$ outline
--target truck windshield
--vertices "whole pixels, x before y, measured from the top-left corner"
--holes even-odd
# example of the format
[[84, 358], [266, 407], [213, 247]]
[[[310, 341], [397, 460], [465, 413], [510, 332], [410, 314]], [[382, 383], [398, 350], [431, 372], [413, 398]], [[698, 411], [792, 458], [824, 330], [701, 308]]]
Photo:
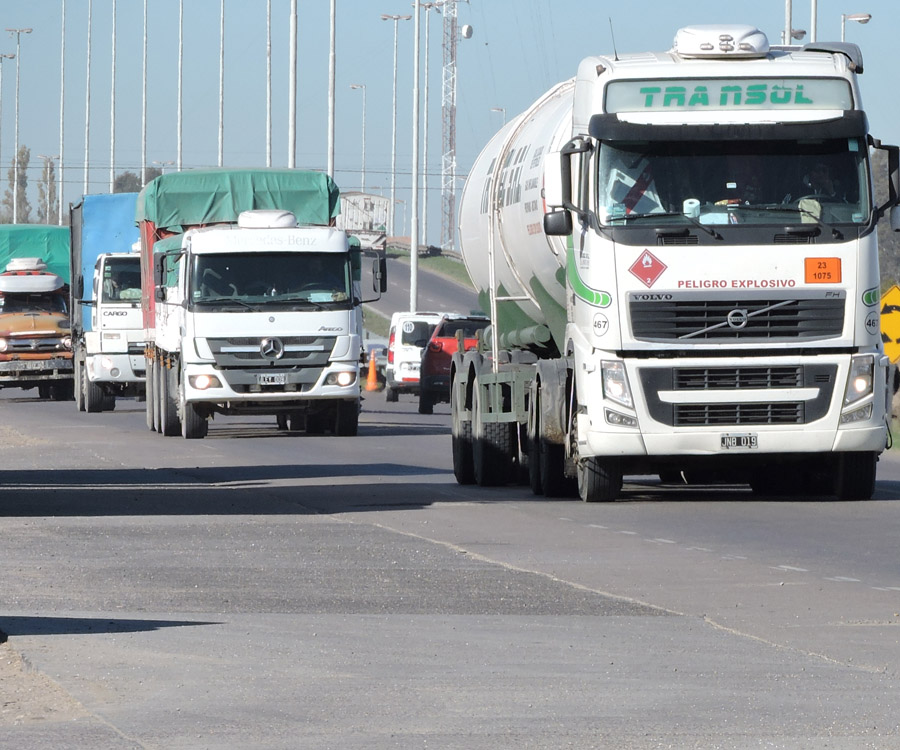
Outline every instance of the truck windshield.
[[141, 299], [141, 286], [140, 259], [135, 256], [126, 256], [119, 258], [108, 258], [104, 264], [101, 291], [102, 302], [135, 301]]
[[67, 305], [64, 297], [59, 294], [31, 293], [29, 294], [0, 294], [0, 313], [25, 313], [36, 312], [67, 313]]
[[828, 225], [865, 224], [870, 220], [870, 210], [865, 143], [857, 137], [801, 141], [671, 141], [602, 143], [597, 162], [598, 217], [603, 225], [616, 226], [687, 224], [692, 219], [706, 225], [747, 224], [824, 223]]
[[339, 253], [309, 253], [256, 252], [227, 254], [203, 254], [194, 256], [190, 279], [190, 301], [199, 306], [229, 305], [260, 307], [264, 306], [323, 307], [342, 307], [351, 303], [351, 294], [348, 255]]

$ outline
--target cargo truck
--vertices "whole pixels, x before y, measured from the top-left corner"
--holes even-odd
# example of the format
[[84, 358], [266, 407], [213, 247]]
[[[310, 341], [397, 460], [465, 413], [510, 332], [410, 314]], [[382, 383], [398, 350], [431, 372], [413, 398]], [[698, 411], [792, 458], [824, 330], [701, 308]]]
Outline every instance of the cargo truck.
[[[453, 463], [457, 481], [491, 485], [526, 478], [535, 493], [553, 496], [576, 490], [584, 501], [612, 501], [620, 495], [624, 474], [655, 474], [669, 482], [747, 482], [754, 492], [772, 496], [808, 492], [848, 499], [872, 497], [878, 458], [887, 443], [887, 360], [881, 346], [876, 223], [890, 213], [892, 228], [900, 230], [898, 149], [870, 137], [860, 95], [861, 53], [854, 44], [818, 42], [800, 46], [771, 46], [763, 32], [749, 25], [700, 25], [680, 29], [669, 52], [589, 57], [581, 62], [576, 77], [554, 87], [494, 136], [471, 168], [461, 202], [459, 233], [464, 261], [490, 312], [489, 348], [454, 358], [451, 396]], [[875, 202], [870, 150], [887, 150], [889, 198], [881, 206]]]
[[70, 208], [71, 226], [70, 306], [72, 321], [75, 402], [79, 411], [96, 412], [115, 409], [116, 397], [144, 397], [144, 337], [141, 310], [140, 260], [137, 228], [134, 221], [137, 193], [88, 194]]
[[0, 225], [0, 268], [5, 269], [0, 275], [0, 387], [7, 388], [37, 389], [40, 398], [58, 400], [72, 399], [73, 390], [72, 347], [68, 303], [68, 280], [69, 234], [67, 228], [41, 225]]
[[[339, 209], [339, 190], [328, 176], [313, 171], [271, 170], [202, 170], [166, 174], [149, 183], [138, 197], [136, 216], [141, 236], [144, 326], [146, 339], [147, 421], [149, 429], [190, 439], [204, 438], [213, 415], [273, 415], [278, 425], [297, 431], [349, 436], [357, 434], [360, 403], [359, 365], [362, 349], [361, 257], [358, 243], [332, 225]], [[379, 295], [387, 285], [383, 256], [372, 267], [373, 291]]]

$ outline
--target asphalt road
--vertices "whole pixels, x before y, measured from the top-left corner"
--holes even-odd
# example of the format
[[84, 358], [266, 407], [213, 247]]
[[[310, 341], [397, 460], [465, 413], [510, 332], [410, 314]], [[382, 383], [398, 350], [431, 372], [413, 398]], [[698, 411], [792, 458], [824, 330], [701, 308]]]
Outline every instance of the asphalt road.
[[448, 411], [440, 405], [433, 416], [418, 415], [411, 397], [390, 405], [377, 393], [367, 395], [358, 438], [309, 437], [276, 432], [273, 420], [215, 420], [205, 441], [164, 438], [145, 430], [142, 404], [124, 400], [112, 414], [78, 414], [71, 403], [38, 402], [15, 390], [0, 392], [0, 572], [0, 628], [9, 639], [0, 649], [0, 747], [21, 748], [623, 748], [900, 748], [900, 564], [900, 461], [891, 455], [880, 464], [876, 499], [860, 503], [758, 500], [744, 487], [662, 488], [647, 478], [629, 478], [621, 501], [602, 505], [537, 498], [525, 487], [485, 489], [456, 486], [450, 468]]
[[[418, 298], [417, 310], [421, 311], [436, 312], [454, 312], [467, 314], [479, 308], [477, 295], [472, 289], [443, 276], [420, 269], [417, 276]], [[389, 318], [393, 312], [410, 310], [410, 265], [389, 257], [388, 262], [388, 290], [378, 302], [371, 303], [371, 307], [384, 316]]]

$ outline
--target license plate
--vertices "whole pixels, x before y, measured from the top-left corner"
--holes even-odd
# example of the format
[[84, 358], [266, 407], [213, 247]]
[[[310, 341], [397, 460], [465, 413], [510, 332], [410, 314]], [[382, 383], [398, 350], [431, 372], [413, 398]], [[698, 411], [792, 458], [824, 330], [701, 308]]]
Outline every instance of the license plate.
[[739, 434], [721, 434], [721, 449], [726, 450], [750, 450], [758, 448], [758, 438], [756, 433], [743, 433]]
[[286, 382], [286, 373], [272, 373], [270, 374], [257, 374], [257, 383], [260, 385], [284, 385]]

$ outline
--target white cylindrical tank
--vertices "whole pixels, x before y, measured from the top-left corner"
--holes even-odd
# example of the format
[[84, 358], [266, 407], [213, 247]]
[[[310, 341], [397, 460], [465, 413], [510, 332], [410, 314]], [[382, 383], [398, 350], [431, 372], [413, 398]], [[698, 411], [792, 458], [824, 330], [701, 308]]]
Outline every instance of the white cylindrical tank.
[[575, 86], [574, 79], [556, 85], [527, 110], [506, 124], [490, 141], [475, 161], [466, 181], [460, 204], [459, 227], [460, 249], [469, 274], [487, 308], [486, 292], [490, 287], [490, 256], [494, 256], [494, 287], [499, 296], [527, 297], [524, 301], [502, 301], [498, 303], [498, 326], [501, 336], [539, 325], [547, 326], [558, 344], [565, 326], [565, 290], [566, 238], [548, 237], [543, 230], [544, 203], [543, 196], [544, 175], [549, 153], [554, 161], [549, 168], [558, 169], [558, 152], [572, 136], [572, 109]]

